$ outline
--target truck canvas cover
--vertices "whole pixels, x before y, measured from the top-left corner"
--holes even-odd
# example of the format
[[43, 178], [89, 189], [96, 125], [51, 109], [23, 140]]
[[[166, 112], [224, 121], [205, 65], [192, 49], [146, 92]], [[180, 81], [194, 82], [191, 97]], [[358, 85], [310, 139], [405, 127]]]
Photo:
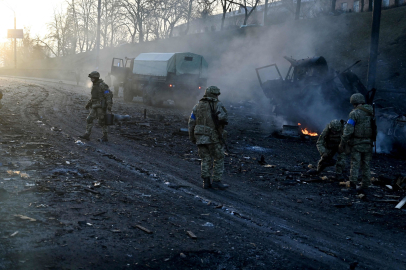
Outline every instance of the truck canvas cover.
[[157, 76], [167, 76], [169, 72], [178, 75], [189, 74], [196, 75], [200, 75], [199, 78], [207, 78], [207, 73], [208, 65], [204, 58], [200, 55], [192, 53], [142, 53], [136, 57], [134, 61], [133, 72], [135, 74]]

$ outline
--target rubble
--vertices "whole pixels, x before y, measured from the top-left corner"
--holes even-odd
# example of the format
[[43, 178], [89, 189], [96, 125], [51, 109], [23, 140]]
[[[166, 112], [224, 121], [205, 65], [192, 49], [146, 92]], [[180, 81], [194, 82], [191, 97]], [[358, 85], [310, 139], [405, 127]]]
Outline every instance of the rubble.
[[406, 203], [406, 197], [405, 197], [394, 207], [397, 209], [401, 209]]
[[187, 231], [188, 236], [193, 239], [197, 239], [197, 236], [191, 231]]

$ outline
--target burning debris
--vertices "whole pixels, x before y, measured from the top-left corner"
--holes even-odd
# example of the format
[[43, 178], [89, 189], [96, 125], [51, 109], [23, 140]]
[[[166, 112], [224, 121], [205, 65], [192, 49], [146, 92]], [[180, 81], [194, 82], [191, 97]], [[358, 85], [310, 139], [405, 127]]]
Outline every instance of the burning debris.
[[[303, 128], [305, 129], [300, 129], [302, 133], [302, 134], [307, 135], [313, 137], [318, 136], [318, 133], [309, 131], [307, 128]], [[299, 129], [301, 125], [301, 124], [302, 123], [298, 123]]]
[[307, 128], [302, 128], [301, 125], [302, 127], [301, 123], [298, 123], [298, 125], [283, 125], [282, 132], [281, 130], [281, 135], [291, 137], [300, 137], [304, 136], [317, 137], [319, 134], [317, 132], [313, 132], [311, 131]]

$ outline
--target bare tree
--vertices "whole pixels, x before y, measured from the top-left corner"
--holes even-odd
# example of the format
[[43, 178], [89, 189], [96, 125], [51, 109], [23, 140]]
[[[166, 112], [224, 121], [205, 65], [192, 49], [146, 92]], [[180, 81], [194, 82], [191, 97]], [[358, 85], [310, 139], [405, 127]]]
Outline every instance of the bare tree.
[[146, 21], [147, 17], [151, 12], [152, 8], [152, 4], [153, 0], [122, 0], [122, 7], [128, 12], [132, 22], [136, 22], [137, 27], [138, 31], [138, 37], [139, 42], [143, 42], [144, 40], [144, 27], [143, 23]]
[[219, 29], [223, 30], [224, 26], [225, 19], [227, 11], [228, 11], [233, 3], [231, 1], [227, 0], [220, 0], [221, 5], [222, 9], [222, 15], [221, 28]]
[[182, 21], [185, 17], [186, 11], [184, 7], [185, 1], [183, 0], [169, 0], [167, 1], [161, 1], [158, 3], [158, 7], [155, 11], [154, 17], [155, 21], [155, 26], [156, 38], [169, 38], [173, 36], [173, 30], [176, 25]]
[[239, 6], [240, 8], [244, 9], [244, 13], [245, 15], [243, 25], [246, 25], [248, 20], [248, 19], [255, 10], [258, 5], [260, 2], [260, 0], [239, 0], [233, 1], [235, 0], [228, 0], [232, 3]]
[[57, 56], [64, 56], [75, 53], [73, 44], [76, 42], [74, 30], [71, 27], [73, 19], [69, 14], [60, 10], [54, 10], [53, 21], [48, 24], [49, 34], [43, 39], [38, 38], [38, 42], [39, 41], [43, 43]]

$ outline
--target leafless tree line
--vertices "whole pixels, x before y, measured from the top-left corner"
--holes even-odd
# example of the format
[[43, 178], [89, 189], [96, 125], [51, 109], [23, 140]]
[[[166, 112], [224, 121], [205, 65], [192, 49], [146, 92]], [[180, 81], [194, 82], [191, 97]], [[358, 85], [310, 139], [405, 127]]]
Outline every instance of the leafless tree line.
[[[207, 17], [215, 12], [223, 12], [223, 28], [225, 15], [231, 8], [243, 8], [247, 19], [262, 0], [101, 0], [101, 29], [100, 48], [115, 47], [125, 43], [135, 43], [172, 37], [176, 26], [182, 24], [186, 25], [183, 35], [189, 32], [189, 23], [194, 19]], [[96, 44], [98, 1], [94, 0], [67, 0], [64, 9], [58, 9], [54, 11], [53, 20], [48, 23], [48, 36], [36, 36], [36, 41], [44, 46], [52, 56], [62, 56], [94, 50]]]
[[[245, 14], [244, 25], [248, 18], [261, 2], [261, 0], [101, 0], [101, 6], [100, 49], [115, 47], [127, 43], [139, 43], [153, 40], [170, 38], [173, 36], [175, 27], [182, 24], [186, 27], [181, 28], [184, 35], [188, 33], [190, 22], [196, 19], [204, 19], [215, 13], [223, 13], [221, 27], [223, 30], [226, 13], [232, 10], [242, 9]], [[98, 9], [98, 0], [66, 0], [65, 4], [55, 9], [51, 20], [47, 25], [48, 34], [33, 37], [27, 35], [24, 42], [18, 41], [18, 51], [35, 51], [36, 58], [49, 57], [58, 57], [91, 51], [95, 48], [96, 44]], [[0, 50], [11, 55], [12, 41], [0, 45]], [[0, 60], [4, 65], [12, 60], [7, 58]]]

